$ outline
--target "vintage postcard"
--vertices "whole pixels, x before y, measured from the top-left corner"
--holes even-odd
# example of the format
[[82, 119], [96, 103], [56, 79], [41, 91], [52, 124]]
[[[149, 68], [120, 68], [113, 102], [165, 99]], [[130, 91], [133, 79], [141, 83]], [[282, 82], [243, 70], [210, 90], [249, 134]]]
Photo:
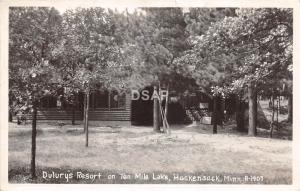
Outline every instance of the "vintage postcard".
[[99, 1], [1, 1], [1, 179], [0, 190], [51, 189], [60, 184], [56, 189], [127, 189], [186, 190], [191, 189], [225, 190], [299, 190], [299, 141], [298, 100], [299, 57], [299, 18], [300, 5], [298, 1], [241, 1], [232, 2], [172, 1], [159, 2], [113, 1], [109, 2]]

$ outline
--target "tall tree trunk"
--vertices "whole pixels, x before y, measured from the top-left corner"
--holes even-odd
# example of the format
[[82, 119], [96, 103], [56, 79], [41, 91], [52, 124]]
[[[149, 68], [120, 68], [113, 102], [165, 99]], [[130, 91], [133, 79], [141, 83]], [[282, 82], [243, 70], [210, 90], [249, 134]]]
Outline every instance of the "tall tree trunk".
[[288, 118], [287, 121], [292, 123], [293, 119], [293, 94], [289, 94], [288, 97]]
[[169, 86], [168, 84], [167, 91], [167, 95], [165, 105], [165, 113], [164, 111], [165, 115], [165, 119], [168, 133], [171, 133], [168, 122], [168, 110], [169, 96]]
[[[160, 113], [159, 109], [160, 111], [159, 106], [159, 101], [157, 97], [155, 96], [154, 95], [153, 106], [153, 129], [154, 131], [158, 131], [159, 133], [160, 129], [160, 125], [159, 114]], [[158, 87], [154, 86], [154, 92], [152, 93], [157, 93], [157, 88]]]
[[256, 128], [257, 122], [257, 93], [256, 88], [253, 83], [250, 83], [248, 87], [248, 91], [249, 107], [249, 122], [248, 135], [251, 136], [256, 136], [257, 132]]
[[272, 138], [273, 136], [274, 124], [275, 110], [274, 100], [274, 96], [272, 93], [272, 99], [271, 97], [272, 101], [271, 99], [272, 107], [272, 115], [271, 122], [270, 127], [271, 125], [270, 129], [270, 133], [269, 137]]
[[75, 101], [77, 101], [76, 96], [74, 91], [71, 93], [73, 94], [72, 99], [72, 121], [71, 121], [73, 126], [74, 124], [75, 126], [75, 111], [77, 103], [76, 105], [77, 102]]
[[158, 102], [159, 104], [159, 114], [158, 112], [159, 118], [158, 116], [159, 122], [159, 128], [160, 130], [162, 126], [164, 128], [163, 114], [164, 113], [160, 112], [161, 109], [163, 112], [162, 100], [159, 100], [162, 98], [160, 97], [161, 91], [161, 87], [159, 82], [158, 90], [158, 94], [160, 98], [159, 98]]
[[243, 128], [241, 118], [242, 113], [241, 112], [241, 103], [239, 95], [237, 93], [236, 98], [236, 117], [235, 115], [236, 119], [237, 127], [237, 131], [241, 132], [242, 130], [243, 132]]
[[72, 105], [72, 125], [75, 125], [75, 107], [76, 109], [75, 101]]
[[213, 134], [216, 134], [217, 132], [217, 116], [218, 118], [217, 111], [217, 98], [215, 95], [213, 98]]
[[226, 102], [225, 98], [221, 98], [219, 99], [221, 102], [221, 108], [219, 112], [219, 117], [221, 122], [220, 126], [221, 124], [222, 128], [225, 123], [225, 100]]
[[279, 100], [278, 98], [279, 102], [278, 105], [279, 107], [278, 106], [279, 110], [279, 114], [281, 114], [280, 110], [281, 104], [281, 95], [279, 93]]
[[278, 126], [279, 120], [279, 113], [280, 109], [279, 104], [279, 96], [277, 96], [277, 104], [276, 108], [277, 107], [276, 119], [276, 123]]
[[12, 122], [13, 119], [12, 112], [9, 108], [9, 122]]
[[86, 94], [84, 94], [84, 99], [83, 103], [84, 101], [83, 110], [83, 117], [84, 129], [84, 133], [86, 130], [86, 104], [87, 106], [86, 102], [87, 98], [86, 100]]
[[36, 100], [35, 102], [34, 100], [32, 110], [33, 108], [32, 117], [32, 138], [31, 143], [32, 141], [31, 148], [31, 178], [34, 179], [36, 178], [36, 159], [35, 161], [36, 155], [36, 137], [37, 131], [36, 127], [37, 115], [37, 107]]
[[255, 137], [257, 135], [257, 131], [258, 117], [258, 108], [259, 100], [256, 98], [258, 98], [257, 94], [258, 96], [257, 90], [255, 90], [255, 108], [254, 106], [255, 111], [254, 109], [255, 113], [254, 117], [255, 123]]
[[85, 115], [86, 113], [85, 122], [85, 129], [86, 127], [85, 134], [86, 139], [85, 142], [85, 146], [88, 147], [88, 133], [89, 135], [88, 128], [89, 112], [89, 96], [90, 98], [89, 94], [89, 90], [88, 88], [86, 95], [86, 111]]
[[245, 124], [245, 113], [246, 107], [245, 109], [245, 104], [242, 99], [241, 101], [240, 99], [240, 123], [241, 131], [244, 131], [242, 132], [246, 131]]

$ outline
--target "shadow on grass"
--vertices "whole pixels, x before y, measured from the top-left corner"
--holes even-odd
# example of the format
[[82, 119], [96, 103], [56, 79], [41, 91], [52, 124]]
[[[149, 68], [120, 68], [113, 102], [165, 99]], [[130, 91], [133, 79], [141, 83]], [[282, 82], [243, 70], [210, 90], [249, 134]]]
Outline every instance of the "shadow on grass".
[[[152, 131], [151, 132], [152, 126], [134, 126], [133, 128], [141, 129], [141, 131], [130, 131], [131, 127], [127, 128], [124, 128], [120, 126], [106, 126], [100, 127], [94, 126], [90, 126], [89, 131], [90, 134], [117, 134], [121, 136], [128, 136], [128, 138], [133, 138], [146, 136], [151, 135], [156, 133]], [[46, 135], [54, 136], [64, 134], [66, 135], [79, 136], [84, 134], [83, 125], [64, 125], [60, 127], [58, 126], [51, 126], [51, 124], [46, 124], [47, 128], [40, 126], [37, 127], [37, 137], [40, 136]], [[212, 125], [208, 125], [200, 124], [193, 126], [191, 125], [175, 124], [170, 125], [171, 131], [178, 131], [193, 132], [199, 134], [213, 134]], [[280, 128], [275, 128], [273, 135], [273, 139], [281, 139], [292, 140], [292, 123], [280, 123]], [[9, 133], [9, 137], [16, 137], [21, 138], [31, 136], [31, 126], [24, 128], [17, 126], [13, 126]], [[235, 124], [226, 125], [226, 123], [223, 127], [218, 125], [218, 134], [227, 134], [241, 136], [248, 136], [247, 131], [243, 132], [236, 131]], [[269, 138], [269, 130], [267, 129], [258, 128], [258, 133], [256, 137]]]
[[[9, 137], [13, 136], [14, 137], [30, 137], [32, 133], [31, 128], [29, 129], [20, 129], [17, 131], [10, 131], [9, 133]], [[42, 129], [37, 129], [37, 136], [43, 135], [44, 134], [44, 130]]]
[[[275, 128], [272, 139], [277, 139], [292, 140], [293, 134], [292, 128], [292, 124], [290, 123], [286, 123], [282, 122], [279, 128]], [[234, 124], [230, 124], [232, 125], [226, 125], [222, 126], [218, 125], [218, 129], [217, 134], [224, 134], [231, 135], [244, 136], [244, 137], [248, 136], [248, 133], [246, 128], [245, 131], [241, 132], [236, 130], [236, 125]], [[213, 129], [212, 125], [206, 125], [200, 124], [198, 125], [185, 127], [183, 130], [187, 132], [193, 132], [203, 134], [213, 134]], [[270, 133], [269, 129], [257, 128], [257, 137], [266, 138], [270, 138]], [[172, 130], [179, 130], [177, 129], [173, 129], [172, 127]]]

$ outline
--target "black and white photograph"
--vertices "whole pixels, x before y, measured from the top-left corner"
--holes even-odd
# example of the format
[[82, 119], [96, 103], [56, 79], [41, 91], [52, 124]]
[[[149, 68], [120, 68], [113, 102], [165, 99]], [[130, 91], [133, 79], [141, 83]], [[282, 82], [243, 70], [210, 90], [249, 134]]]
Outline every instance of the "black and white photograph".
[[293, 68], [293, 49], [294, 9], [290, 7], [140, 7], [110, 7], [92, 6], [88, 7], [10, 6], [8, 12], [8, 100], [7, 107], [8, 125], [8, 184], [202, 184], [235, 185], [293, 185]]

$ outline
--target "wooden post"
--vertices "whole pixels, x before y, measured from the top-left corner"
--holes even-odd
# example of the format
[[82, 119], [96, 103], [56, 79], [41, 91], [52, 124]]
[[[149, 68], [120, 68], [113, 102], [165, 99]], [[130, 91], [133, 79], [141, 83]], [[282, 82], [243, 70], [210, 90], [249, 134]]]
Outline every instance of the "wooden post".
[[166, 133], [170, 133], [170, 131], [166, 131], [169, 129], [168, 121], [167, 123], [167, 118], [165, 114], [165, 112], [162, 107], [162, 102], [159, 97], [158, 101], [159, 99], [159, 105], [160, 115], [163, 125], [163, 132]]
[[[153, 130], [158, 132], [160, 131], [159, 116], [159, 101], [157, 97], [155, 96], [154, 95], [153, 104]], [[154, 86], [154, 90], [153, 93], [156, 93], [157, 96], [157, 88], [158, 87]]]
[[31, 178], [34, 179], [36, 178], [36, 159], [35, 161], [36, 155], [36, 137], [37, 131], [36, 127], [37, 115], [37, 104], [35, 100], [34, 99], [32, 110], [33, 108], [32, 117], [32, 134], [31, 155]]
[[213, 99], [213, 134], [217, 134], [217, 96], [214, 96]]
[[159, 101], [159, 106], [160, 114], [160, 118], [163, 124], [162, 123], [163, 127], [163, 131], [165, 134], [166, 130], [166, 122], [163, 107], [162, 109], [162, 104], [160, 98]]
[[85, 135], [86, 137], [85, 146], [88, 147], [88, 132], [89, 134], [88, 129], [88, 121], [89, 107], [89, 87], [86, 94], [87, 98], [86, 96], [86, 110], [85, 125], [86, 126]]

